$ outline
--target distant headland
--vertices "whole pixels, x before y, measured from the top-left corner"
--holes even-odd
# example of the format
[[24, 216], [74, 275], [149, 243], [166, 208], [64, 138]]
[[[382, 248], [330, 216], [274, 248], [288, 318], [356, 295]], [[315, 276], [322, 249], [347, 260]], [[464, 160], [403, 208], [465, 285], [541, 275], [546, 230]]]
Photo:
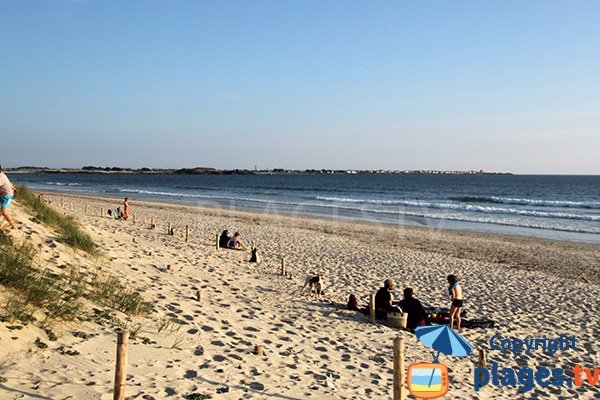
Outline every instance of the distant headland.
[[151, 168], [132, 168], [110, 167], [86, 166], [79, 168], [57, 168], [26, 166], [12, 168], [5, 168], [5, 171], [16, 173], [37, 173], [60, 174], [85, 173], [120, 174], [173, 174], [196, 175], [200, 174], [211, 175], [263, 175], [286, 174], [346, 174], [350, 175], [361, 174], [395, 174], [418, 175], [513, 175], [512, 173], [504, 172], [489, 172], [481, 170], [470, 170], [466, 171], [454, 170], [389, 170], [377, 169], [371, 170], [349, 169], [310, 169], [300, 170], [276, 168], [272, 169], [219, 169], [208, 167], [198, 167], [175, 169]]

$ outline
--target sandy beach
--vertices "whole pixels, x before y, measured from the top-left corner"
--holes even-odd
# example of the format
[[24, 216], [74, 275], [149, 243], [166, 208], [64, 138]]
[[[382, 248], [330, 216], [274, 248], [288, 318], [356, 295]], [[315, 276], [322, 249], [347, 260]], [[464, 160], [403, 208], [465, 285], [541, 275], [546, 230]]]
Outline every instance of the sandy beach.
[[[389, 399], [392, 395], [393, 363], [392, 342], [399, 334], [406, 342], [406, 363], [431, 360], [431, 352], [411, 334], [380, 324], [372, 325], [364, 314], [345, 309], [349, 294], [357, 294], [361, 308], [387, 277], [397, 281], [395, 297], [400, 299], [403, 287], [412, 287], [423, 304], [448, 307], [446, 275], [457, 273], [465, 292], [465, 309], [469, 318], [491, 318], [496, 327], [464, 329], [461, 333], [476, 349], [486, 349], [489, 363], [496, 361], [500, 368], [564, 368], [567, 376], [575, 364], [590, 368], [600, 368], [599, 347], [600, 245], [366, 223], [136, 201], [131, 198], [132, 218], [124, 223], [99, 212], [121, 205], [122, 200], [47, 193], [52, 206], [76, 217], [102, 249], [103, 256], [94, 259], [57, 241], [54, 232], [35, 222], [16, 199], [12, 213], [20, 228], [14, 236], [39, 243], [41, 265], [60, 272], [61, 266], [76, 266], [85, 271], [98, 268], [114, 272], [152, 304], [155, 310], [148, 318], [128, 321], [137, 334], [128, 344], [127, 399], [180, 399], [194, 392], [219, 399]], [[116, 342], [115, 327], [91, 322], [54, 326], [58, 339], [48, 342], [46, 333], [32, 324], [16, 330], [10, 322], [0, 322], [0, 395], [0, 399], [112, 399]], [[591, 399], [600, 397], [600, 385], [535, 386], [523, 394], [514, 386], [488, 385], [474, 391], [474, 370], [478, 357], [476, 351], [464, 358], [441, 356], [439, 360], [450, 368], [449, 399]], [[505, 338], [557, 338], [561, 335], [577, 337], [576, 348], [550, 354], [541, 350], [515, 353], [490, 348], [490, 338], [495, 335]], [[250, 251], [215, 250], [215, 235], [226, 229], [240, 232], [244, 241], [259, 247], [262, 263], [249, 263]], [[319, 299], [299, 292], [306, 275], [323, 273], [325, 294]], [[156, 327], [169, 316], [176, 322], [161, 330]], [[253, 355], [255, 345], [264, 345], [265, 356]], [[279, 274], [282, 256], [290, 277]], [[49, 347], [42, 349], [33, 344], [40, 337]], [[78, 355], [66, 355], [64, 349], [76, 351]], [[169, 225], [174, 229], [174, 235], [166, 235]], [[196, 299], [196, 291], [201, 291], [201, 302]], [[156, 229], [149, 229], [152, 218]]]

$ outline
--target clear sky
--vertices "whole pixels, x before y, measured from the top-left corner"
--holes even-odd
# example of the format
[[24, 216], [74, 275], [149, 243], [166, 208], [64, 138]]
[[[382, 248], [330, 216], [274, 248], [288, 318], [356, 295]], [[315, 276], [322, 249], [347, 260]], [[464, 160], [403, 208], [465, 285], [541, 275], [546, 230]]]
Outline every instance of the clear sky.
[[76, 167], [87, 165], [134, 167], [294, 168], [427, 169], [470, 169], [524, 173], [575, 173], [600, 174], [600, 1], [311, 1], [307, 0], [243, 1], [156, 1], [0, 0], [0, 161], [5, 167], [26, 165]]

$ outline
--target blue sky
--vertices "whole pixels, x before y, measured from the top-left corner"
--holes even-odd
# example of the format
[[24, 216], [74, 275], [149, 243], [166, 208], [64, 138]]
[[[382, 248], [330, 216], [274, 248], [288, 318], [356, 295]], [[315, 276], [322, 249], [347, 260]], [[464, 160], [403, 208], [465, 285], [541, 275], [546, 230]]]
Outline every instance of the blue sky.
[[600, 30], [600, 1], [508, 1], [490, 2], [434, 1], [152, 1], [88, 1], [66, 0], [22, 1], [0, 0], [0, 163], [6, 165], [164, 167], [209, 166], [220, 168], [295, 168], [475, 169], [524, 173], [577, 173], [600, 174]]

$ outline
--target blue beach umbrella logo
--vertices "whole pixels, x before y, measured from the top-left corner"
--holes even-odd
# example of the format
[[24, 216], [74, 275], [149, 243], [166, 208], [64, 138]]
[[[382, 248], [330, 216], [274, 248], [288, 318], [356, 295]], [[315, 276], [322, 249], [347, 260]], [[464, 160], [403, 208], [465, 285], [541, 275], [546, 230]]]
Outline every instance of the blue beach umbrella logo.
[[415, 332], [417, 337], [421, 342], [435, 351], [432, 363], [423, 362], [411, 364], [408, 368], [408, 387], [411, 394], [417, 398], [429, 399], [441, 397], [447, 393], [449, 384], [447, 367], [438, 361], [440, 353], [451, 356], [464, 357], [471, 353], [473, 346], [462, 336], [446, 325], [432, 326], [417, 327]]
[[434, 362], [437, 362], [440, 353], [456, 357], [464, 357], [471, 353], [473, 347], [468, 341], [455, 331], [446, 325], [439, 325], [435, 326], [429, 326], [417, 327], [415, 332], [417, 337], [422, 343], [438, 352], [434, 357]]

